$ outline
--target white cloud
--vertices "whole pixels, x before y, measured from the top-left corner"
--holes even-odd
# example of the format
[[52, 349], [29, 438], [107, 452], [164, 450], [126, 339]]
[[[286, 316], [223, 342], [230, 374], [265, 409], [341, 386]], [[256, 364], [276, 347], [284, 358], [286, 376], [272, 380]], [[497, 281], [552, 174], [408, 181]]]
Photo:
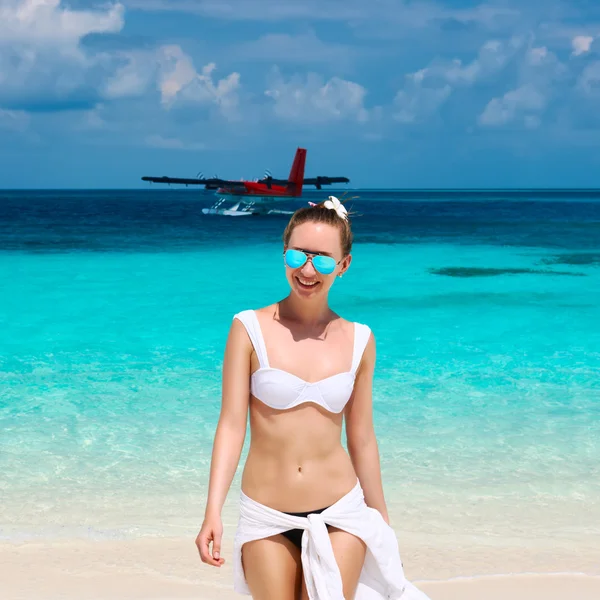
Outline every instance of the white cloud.
[[416, 84], [413, 89], [404, 89], [399, 91], [394, 100], [394, 109], [393, 118], [404, 124], [420, 122], [434, 114], [448, 98], [452, 91], [451, 86], [447, 84], [442, 87], [436, 88], [426, 88]]
[[227, 118], [234, 118], [239, 101], [240, 77], [238, 73], [232, 73], [223, 79], [215, 81], [213, 75], [217, 65], [210, 63], [197, 72], [192, 58], [178, 45], [165, 45], [149, 51], [130, 52], [123, 56], [127, 62], [120, 67], [106, 83], [103, 90], [104, 96], [109, 99], [144, 96], [150, 89], [155, 89], [159, 92], [161, 105], [166, 110], [186, 106], [216, 106]]
[[[479, 118], [479, 124], [489, 126], [498, 126], [506, 124], [514, 120], [519, 113], [536, 113], [542, 111], [546, 105], [546, 98], [537, 88], [530, 84], [526, 84], [516, 89], [509, 91], [500, 98], [494, 98], [487, 105]], [[524, 118], [529, 126], [535, 123], [539, 124], [539, 117], [535, 114], [525, 114]]]
[[567, 72], [567, 68], [557, 57], [553, 52], [549, 51], [547, 47], [534, 47], [528, 49], [522, 62], [519, 77], [522, 82], [533, 82], [539, 85], [547, 85], [560, 78]]
[[61, 0], [3, 0], [0, 9], [0, 41], [5, 44], [21, 43], [30, 46], [62, 46], [75, 51], [80, 39], [87, 34], [96, 33], [119, 32], [124, 24], [123, 18], [124, 8], [119, 2], [102, 10], [74, 10], [61, 6]]
[[321, 76], [311, 72], [305, 76], [295, 75], [286, 81], [275, 68], [265, 95], [273, 100], [275, 113], [279, 118], [307, 122], [339, 121], [344, 120], [363, 122], [369, 120], [369, 114], [364, 105], [364, 100], [367, 92], [365, 88], [357, 83], [334, 77], [325, 82]]
[[[221, 80], [214, 78], [215, 65], [211, 63], [197, 72], [191, 58], [177, 44], [126, 51], [98, 50], [98, 45], [84, 45], [81, 40], [90, 34], [107, 34], [120, 32], [124, 25], [124, 6], [119, 3], [105, 4], [100, 8], [79, 10], [60, 0], [0, 0], [0, 109], [4, 109], [3, 124], [15, 121], [10, 115], [36, 111], [47, 112], [78, 110], [97, 117], [85, 119], [78, 126], [104, 130], [108, 123], [93, 110], [102, 104], [127, 98], [141, 98], [152, 93], [165, 109], [187, 106], [212, 106], [230, 120], [237, 117], [239, 74], [233, 73]], [[76, 130], [78, 125], [72, 121]]]
[[200, 73], [196, 71], [193, 60], [179, 45], [165, 45], [153, 50], [128, 52], [120, 57], [126, 61], [105, 84], [103, 90], [104, 97], [110, 99], [145, 96], [149, 91], [159, 91], [160, 103], [165, 110], [194, 106], [215, 106], [227, 119], [235, 119], [238, 115], [237, 110], [239, 102], [240, 77], [238, 73], [233, 73], [218, 81], [213, 80], [213, 73], [216, 68], [215, 63], [209, 63], [202, 68]]
[[121, 56], [127, 62], [119, 67], [115, 72], [105, 83], [103, 87], [103, 93], [104, 97], [111, 99], [140, 96], [145, 93], [156, 78], [158, 66], [158, 61], [155, 52], [134, 51]]
[[191, 104], [216, 105], [224, 116], [234, 119], [237, 115], [236, 110], [239, 102], [238, 93], [240, 86], [240, 75], [235, 72], [216, 82], [213, 79], [213, 73], [216, 68], [215, 63], [210, 63], [203, 67], [200, 73], [196, 71], [192, 59], [178, 45], [162, 46], [158, 55], [159, 68], [158, 85], [161, 95], [161, 101], [164, 107], [168, 109], [176, 105]]
[[96, 99], [96, 83], [104, 69], [106, 56], [101, 55], [91, 56], [80, 47], [80, 40], [89, 33], [112, 33], [120, 31], [123, 26], [123, 5], [115, 4], [100, 10], [73, 10], [62, 5], [60, 0], [2, 0], [0, 7], [0, 104], [16, 109], [34, 105], [43, 110], [45, 105], [59, 106], [88, 105]]
[[185, 142], [177, 138], [168, 137], [164, 137], [160, 135], [150, 135], [145, 138], [146, 145], [156, 148], [192, 151], [199, 151], [206, 150], [207, 146], [205, 144], [197, 142]]
[[460, 59], [432, 61], [427, 67], [407, 75], [404, 87], [398, 91], [394, 100], [394, 118], [398, 121], [404, 123], [421, 122], [435, 114], [451, 95], [456, 87], [473, 85], [479, 80], [484, 79], [502, 70], [514, 56], [522, 44], [522, 40], [514, 37], [506, 42], [495, 40], [489, 40], [480, 49], [476, 58], [465, 65]]
[[572, 53], [575, 57], [586, 53], [590, 51], [592, 44], [594, 40], [594, 37], [586, 35], [578, 35], [572, 39], [572, 45], [573, 51]]
[[495, 40], [489, 40], [480, 48], [477, 58], [470, 63], [463, 66], [462, 62], [458, 59], [453, 60], [450, 64], [440, 64], [433, 67], [434, 73], [453, 85], [462, 84], [472, 84], [478, 80], [498, 72], [502, 70], [514, 56], [522, 44], [522, 40], [518, 38], [513, 38], [506, 42]]
[[60, 0], [0, 0], [0, 108], [13, 111], [32, 111], [91, 110], [104, 101], [140, 97], [150, 92], [159, 95], [163, 107], [167, 109], [185, 105], [215, 106], [226, 118], [235, 118], [238, 104], [239, 74], [233, 73], [221, 80], [214, 80], [215, 65], [211, 62], [197, 73], [192, 60], [178, 45], [167, 45], [156, 48], [125, 51], [99, 51], [80, 43], [88, 34], [117, 33], [124, 27], [123, 5], [118, 3], [91, 10], [76, 10]]
[[161, 100], [163, 105], [170, 106], [175, 100], [177, 96], [184, 88], [192, 83], [198, 75], [192, 61], [191, 57], [184, 53], [180, 47], [174, 45], [162, 47], [161, 55], [161, 73], [158, 84], [161, 94]]
[[427, 67], [407, 75], [405, 84], [395, 97], [393, 118], [402, 123], [422, 122], [436, 114], [457, 88], [473, 86], [481, 82], [493, 80], [511, 64], [518, 66], [518, 82], [508, 92], [489, 101], [477, 121], [483, 126], [500, 126], [519, 118], [526, 127], [535, 128], [541, 123], [540, 115], [545, 110], [554, 84], [566, 73], [566, 68], [546, 46], [524, 47], [524, 38], [514, 37], [506, 41], [489, 40], [480, 49], [476, 58], [466, 63], [459, 59], [450, 60], [434, 60]]
[[600, 61], [595, 61], [586, 66], [582, 72], [577, 83], [578, 89], [586, 95], [591, 96], [597, 96], [600, 92]]
[[566, 72], [566, 67], [558, 59], [556, 55], [544, 46], [528, 48], [521, 61], [517, 87], [506, 92], [503, 96], [492, 98], [478, 117], [479, 124], [483, 126], [500, 126], [517, 121], [530, 129], [539, 127], [541, 123], [541, 115], [545, 111], [554, 92], [554, 86]]

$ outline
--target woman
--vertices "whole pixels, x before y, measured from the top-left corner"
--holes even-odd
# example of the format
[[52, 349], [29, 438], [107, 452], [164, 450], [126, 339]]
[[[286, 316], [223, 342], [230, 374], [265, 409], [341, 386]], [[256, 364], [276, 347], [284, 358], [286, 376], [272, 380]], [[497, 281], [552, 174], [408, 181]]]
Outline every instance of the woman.
[[[394, 532], [390, 527], [382, 486], [378, 450], [372, 422], [372, 382], [375, 359], [375, 339], [367, 326], [342, 319], [328, 306], [328, 293], [337, 276], [341, 278], [351, 265], [352, 235], [347, 211], [337, 198], [330, 196], [328, 201], [296, 210], [284, 232], [284, 259], [290, 294], [279, 302], [262, 309], [244, 311], [234, 316], [226, 346], [223, 370], [222, 407], [214, 442], [205, 519], [196, 541], [203, 562], [220, 568], [224, 561], [220, 555], [222, 531], [221, 511], [239, 461], [250, 413], [251, 442], [241, 484], [240, 518], [234, 544], [234, 588], [259, 600], [382, 598], [425, 598], [404, 577]], [[345, 416], [348, 454], [341, 444], [342, 421]]]

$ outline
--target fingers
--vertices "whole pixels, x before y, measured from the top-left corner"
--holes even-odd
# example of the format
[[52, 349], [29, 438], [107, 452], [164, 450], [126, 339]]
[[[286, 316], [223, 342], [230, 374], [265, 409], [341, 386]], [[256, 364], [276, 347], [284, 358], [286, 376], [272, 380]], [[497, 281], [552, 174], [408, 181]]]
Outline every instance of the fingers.
[[215, 562], [210, 554], [209, 548], [210, 538], [213, 536], [208, 532], [200, 532], [199, 536], [197, 537], [196, 544], [198, 548], [202, 562], [209, 564], [214, 564]]
[[210, 548], [209, 548], [211, 539], [213, 539], [213, 533], [209, 531], [205, 532], [201, 531], [196, 539], [196, 545], [199, 551], [202, 562], [209, 565], [219, 567], [226, 561], [222, 558], [220, 558], [220, 546], [221, 536], [219, 535], [219, 541], [218, 550], [215, 549], [215, 544], [213, 541], [213, 553], [211, 557]]
[[220, 560], [221, 541], [222, 535], [218, 533], [214, 535], [212, 551], [213, 558], [218, 561]]

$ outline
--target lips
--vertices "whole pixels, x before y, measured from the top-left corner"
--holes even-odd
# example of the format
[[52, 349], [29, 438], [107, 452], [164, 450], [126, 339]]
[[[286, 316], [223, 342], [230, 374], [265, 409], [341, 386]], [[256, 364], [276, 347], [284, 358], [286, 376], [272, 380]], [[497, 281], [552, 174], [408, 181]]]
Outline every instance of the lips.
[[295, 278], [299, 287], [304, 290], [315, 290], [320, 284], [320, 282], [318, 281], [303, 280], [298, 277]]

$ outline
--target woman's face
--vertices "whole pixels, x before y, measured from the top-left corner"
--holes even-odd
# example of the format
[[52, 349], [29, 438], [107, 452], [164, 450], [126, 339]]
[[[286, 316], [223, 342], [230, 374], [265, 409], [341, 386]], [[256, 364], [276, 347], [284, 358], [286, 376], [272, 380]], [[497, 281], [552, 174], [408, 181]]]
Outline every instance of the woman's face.
[[[288, 244], [285, 249], [293, 249], [303, 251], [309, 255], [309, 259], [300, 268], [292, 268], [286, 265], [286, 276], [292, 291], [304, 298], [312, 298], [327, 294], [336, 277], [347, 270], [351, 261], [351, 255], [344, 257], [341, 245], [341, 237], [339, 229], [331, 225], [313, 222], [306, 222], [295, 227], [292, 232]], [[319, 255], [330, 256], [335, 260], [336, 266], [332, 274], [323, 274], [315, 269], [311, 260], [312, 255]]]

